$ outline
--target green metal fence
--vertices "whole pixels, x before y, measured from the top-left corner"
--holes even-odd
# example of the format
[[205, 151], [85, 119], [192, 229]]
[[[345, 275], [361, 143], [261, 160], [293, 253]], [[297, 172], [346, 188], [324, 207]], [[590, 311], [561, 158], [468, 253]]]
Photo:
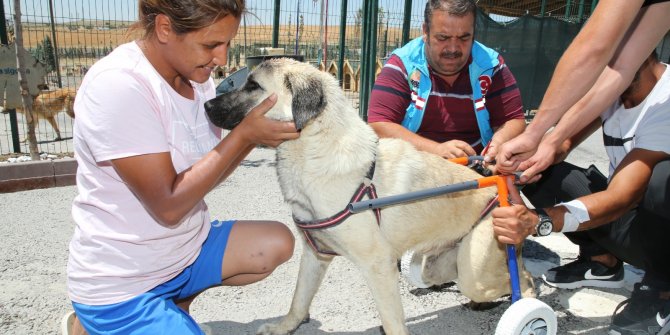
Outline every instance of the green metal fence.
[[[369, 92], [376, 76], [389, 53], [410, 39], [420, 35], [425, 1], [393, 0], [247, 0], [249, 14], [244, 17], [230, 52], [228, 63], [218, 71], [215, 80], [220, 80], [234, 71], [246, 65], [246, 58], [274, 53], [303, 55], [304, 60], [329, 72], [341, 80], [343, 87], [354, 105], [360, 108], [361, 116], [365, 117]], [[22, 0], [22, 17], [25, 47], [45, 64], [49, 71], [47, 78], [50, 88], [65, 87], [77, 87], [88, 68], [118, 45], [136, 38], [136, 34], [129, 34], [127, 27], [137, 19], [137, 0]], [[524, 99], [527, 108], [533, 108], [544, 91], [543, 85], [553, 70], [553, 65], [586, 18], [595, 4], [596, 0], [479, 0], [478, 4], [488, 19], [479, 21], [488, 23], [477, 27], [477, 38], [501, 52], [520, 82]], [[45, 120], [39, 120], [37, 132], [39, 150], [48, 153], [72, 153], [72, 120], [62, 112], [56, 119], [64, 139], [54, 142], [54, 132]], [[27, 143], [19, 142], [27, 134], [22, 113], [17, 113], [13, 118], [8, 114], [0, 114], [0, 155], [28, 151]], [[13, 41], [13, 4], [11, 0], [4, 0], [0, 19], [4, 19], [5, 35], [0, 41], [4, 44]], [[542, 38], [541, 30], [555, 24], [542, 21], [520, 21], [515, 19], [523, 15], [530, 19], [557, 20], [566, 27], [559, 43], [554, 40], [558, 37]], [[670, 54], [670, 41], [659, 46], [665, 60]], [[536, 37], [532, 43], [519, 43], [530, 34]], [[544, 57], [541, 66], [536, 62], [528, 63], [537, 56]], [[511, 45], [518, 45], [517, 50], [511, 50]], [[523, 86], [533, 87], [532, 91]]]

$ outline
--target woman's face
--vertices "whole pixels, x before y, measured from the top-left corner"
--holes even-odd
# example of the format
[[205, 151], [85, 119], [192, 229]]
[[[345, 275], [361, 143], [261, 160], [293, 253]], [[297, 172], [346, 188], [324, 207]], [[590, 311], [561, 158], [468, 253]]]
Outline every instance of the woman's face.
[[168, 55], [164, 55], [173, 66], [179, 75], [195, 82], [202, 83], [208, 80], [213, 69], [218, 65], [225, 65], [227, 62], [228, 51], [232, 40], [236, 34], [241, 20], [231, 15], [227, 15], [208, 27], [180, 35], [170, 34], [168, 46]]

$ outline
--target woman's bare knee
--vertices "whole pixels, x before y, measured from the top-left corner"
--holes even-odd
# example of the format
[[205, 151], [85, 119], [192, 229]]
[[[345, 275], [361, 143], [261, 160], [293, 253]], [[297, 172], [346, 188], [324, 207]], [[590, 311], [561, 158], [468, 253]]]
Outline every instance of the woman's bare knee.
[[222, 275], [224, 279], [243, 274], [255, 274], [267, 276], [279, 266], [291, 258], [293, 254], [295, 240], [290, 230], [283, 223], [272, 221], [239, 221], [233, 228], [224, 257]]
[[295, 239], [292, 233], [284, 224], [278, 222], [276, 223], [277, 229], [276, 227], [277, 232], [272, 235], [273, 241], [271, 242], [273, 245], [272, 247], [275, 251], [275, 267], [289, 260], [292, 256], [294, 252]]

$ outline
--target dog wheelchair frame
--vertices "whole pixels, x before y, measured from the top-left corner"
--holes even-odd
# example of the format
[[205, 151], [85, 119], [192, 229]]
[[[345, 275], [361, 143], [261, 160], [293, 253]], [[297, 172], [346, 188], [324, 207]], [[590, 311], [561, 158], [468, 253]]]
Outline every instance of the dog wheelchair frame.
[[[521, 298], [521, 292], [519, 278], [519, 270], [516, 255], [516, 249], [514, 245], [508, 244], [506, 247], [508, 264], [507, 264], [510, 277], [512, 305], [504, 312], [496, 327], [495, 335], [555, 335], [557, 331], [557, 318], [552, 308], [540, 300], [533, 298]], [[513, 175], [494, 175], [470, 181], [396, 195], [373, 199], [350, 203], [347, 208], [353, 213], [357, 213], [368, 210], [374, 210], [389, 206], [428, 198], [441, 195], [480, 188], [497, 186], [499, 205], [505, 207], [510, 205], [508, 198], [509, 193], [507, 181], [517, 177]], [[484, 161], [482, 156], [461, 157], [449, 160], [455, 163], [463, 165], [469, 165], [476, 161]]]

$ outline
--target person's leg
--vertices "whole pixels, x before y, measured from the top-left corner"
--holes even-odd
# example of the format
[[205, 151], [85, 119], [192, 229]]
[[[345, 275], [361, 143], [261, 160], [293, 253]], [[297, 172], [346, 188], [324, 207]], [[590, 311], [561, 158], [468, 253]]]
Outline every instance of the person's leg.
[[592, 165], [588, 168], [582, 168], [567, 162], [562, 162], [550, 167], [542, 173], [542, 177], [537, 183], [526, 185], [522, 191], [535, 207], [549, 207], [561, 202], [567, 202], [583, 196], [604, 190], [607, 186], [607, 178], [599, 172], [597, 168]]
[[655, 166], [646, 192], [640, 206], [646, 210], [654, 214], [667, 220], [670, 220], [670, 206], [668, 206], [670, 199], [670, 159], [659, 162], [656, 166]]
[[[525, 186], [523, 192], [534, 207], [550, 207], [562, 202], [567, 202], [606, 189], [607, 185], [607, 180], [605, 176], [600, 173], [596, 167], [592, 165], [588, 168], [584, 169], [566, 162], [562, 162], [551, 167], [544, 172], [542, 177], [537, 183]], [[592, 241], [586, 232], [572, 232], [564, 235], [580, 247], [580, 255], [587, 257], [599, 255], [608, 252]]]
[[619, 258], [632, 265], [644, 269], [646, 273], [644, 282], [660, 288], [670, 290], [670, 249], [667, 245], [668, 236], [670, 236], [670, 219], [667, 206], [670, 201], [668, 185], [670, 181], [670, 159], [655, 165], [649, 185], [639, 206], [612, 223], [587, 231], [592, 239]]
[[175, 292], [169, 281], [153, 290], [126, 301], [116, 304], [96, 306], [72, 303], [78, 319], [86, 330], [93, 334], [121, 334], [125, 335], [159, 333], [190, 334], [199, 335], [204, 334], [193, 318], [176, 305], [171, 297]]
[[223, 285], [234, 286], [244, 285], [260, 281], [268, 276], [279, 266], [291, 258], [293, 254], [295, 240], [290, 230], [283, 223], [271, 221], [238, 221], [231, 230], [230, 237], [223, 259], [221, 274]]
[[[605, 248], [594, 240], [589, 231], [564, 233], [568, 239], [579, 246], [579, 258], [575, 261], [550, 269], [543, 275], [543, 279], [550, 285], [561, 288], [575, 288], [585, 286], [608, 287], [621, 287], [623, 283], [623, 269], [622, 262], [615, 257]], [[523, 190], [524, 194], [535, 207], [550, 207], [561, 202], [567, 202], [583, 196], [604, 190], [607, 186], [607, 178], [592, 164], [587, 170], [569, 163], [563, 162], [553, 166], [544, 172], [542, 179], [535, 184], [526, 186]]]
[[615, 310], [610, 327], [610, 334], [657, 334], [664, 327], [670, 327], [670, 249], [667, 245], [670, 234], [670, 220], [654, 214], [640, 207], [634, 219], [630, 221], [630, 226], [627, 233], [613, 234], [616, 239], [610, 239], [599, 242], [609, 248], [616, 255], [630, 264], [644, 269], [645, 273], [640, 283], [636, 283], [630, 298], [625, 301]]
[[668, 183], [670, 183], [670, 159], [655, 165], [650, 183], [639, 206], [612, 223], [587, 231], [591, 238], [618, 258], [632, 265], [646, 270], [642, 282], [635, 285], [631, 298], [625, 301], [615, 312], [610, 329], [612, 334], [656, 334], [670, 319], [670, 249], [667, 245], [670, 234], [670, 220], [667, 209], [663, 205], [668, 203]]

